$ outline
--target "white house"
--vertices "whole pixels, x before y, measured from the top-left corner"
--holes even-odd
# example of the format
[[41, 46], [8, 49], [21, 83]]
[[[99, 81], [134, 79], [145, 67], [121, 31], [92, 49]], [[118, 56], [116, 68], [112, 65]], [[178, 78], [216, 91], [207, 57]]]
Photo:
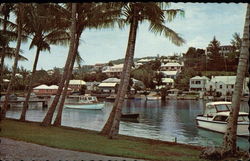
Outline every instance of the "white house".
[[109, 78], [101, 82], [98, 86], [101, 91], [101, 92], [106, 93], [115, 93], [117, 92], [120, 81], [120, 79], [116, 78]]
[[171, 78], [162, 78], [162, 82], [165, 86], [166, 87], [174, 88], [174, 80]]
[[165, 78], [169, 78], [176, 79], [178, 75], [180, 72], [178, 71], [161, 71], [164, 75]]
[[[57, 93], [58, 87], [59, 86], [55, 85], [48, 86], [44, 84], [38, 86], [33, 88], [33, 92], [37, 95], [53, 95]], [[73, 89], [69, 88], [68, 89], [67, 93], [69, 94], [72, 90]]]
[[[217, 93], [223, 95], [221, 96], [232, 95], [233, 91], [234, 91], [234, 87], [236, 80], [236, 76], [212, 76], [211, 80], [206, 84], [206, 90], [209, 91], [215, 91]], [[243, 94], [248, 93], [249, 93], [249, 88], [248, 90], [247, 83], [249, 82], [249, 78], [245, 78], [244, 82], [243, 83]]]
[[123, 64], [119, 64], [117, 65], [116, 65], [109, 67], [105, 70], [104, 69], [103, 73], [106, 73], [108, 77], [120, 77], [123, 69]]
[[205, 91], [206, 89], [206, 85], [209, 81], [209, 78], [205, 76], [196, 76], [194, 77], [193, 77], [190, 79], [189, 88], [190, 91]]
[[183, 67], [184, 66], [178, 63], [165, 63], [167, 64], [162, 64], [160, 68], [161, 68], [161, 71], [176, 71], [181, 72], [181, 71]]
[[82, 80], [70, 80], [69, 85], [70, 88], [74, 91], [79, 91], [82, 87], [82, 86], [86, 85], [86, 82]]
[[154, 58], [145, 59], [147, 58], [143, 59], [141, 59], [136, 62], [138, 63], [145, 64], [151, 61], [154, 61], [156, 59]]

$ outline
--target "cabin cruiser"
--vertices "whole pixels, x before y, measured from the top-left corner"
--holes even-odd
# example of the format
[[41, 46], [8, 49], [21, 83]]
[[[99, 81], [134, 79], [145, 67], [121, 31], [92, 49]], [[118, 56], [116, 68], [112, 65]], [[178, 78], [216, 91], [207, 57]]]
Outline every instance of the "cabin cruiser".
[[[201, 115], [197, 115], [196, 119], [196, 123], [199, 128], [203, 128], [209, 130], [222, 133], [225, 133], [227, 128], [227, 123], [231, 107], [232, 102], [211, 102], [207, 103], [203, 114]], [[249, 132], [248, 128], [249, 126], [249, 122], [248, 113], [244, 112], [239, 112], [237, 127], [237, 136], [249, 136]]]
[[95, 96], [85, 95], [71, 95], [73, 96], [69, 96], [69, 98], [75, 98], [78, 100], [75, 102], [66, 102], [64, 105], [65, 108], [78, 109], [95, 110], [99, 110], [103, 109], [104, 105], [104, 103], [98, 101], [96, 97]]

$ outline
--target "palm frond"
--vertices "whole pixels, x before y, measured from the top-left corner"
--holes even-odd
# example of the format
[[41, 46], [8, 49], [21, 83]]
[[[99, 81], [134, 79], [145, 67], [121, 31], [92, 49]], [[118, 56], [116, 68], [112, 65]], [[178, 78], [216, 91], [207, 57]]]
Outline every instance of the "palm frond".
[[175, 44], [175, 45], [180, 46], [184, 43], [185, 43], [185, 40], [176, 33], [176, 32], [162, 24], [156, 23], [151, 23], [149, 29], [150, 31], [155, 33], [156, 34], [162, 35], [162, 33], [165, 37], [169, 38], [169, 40]]

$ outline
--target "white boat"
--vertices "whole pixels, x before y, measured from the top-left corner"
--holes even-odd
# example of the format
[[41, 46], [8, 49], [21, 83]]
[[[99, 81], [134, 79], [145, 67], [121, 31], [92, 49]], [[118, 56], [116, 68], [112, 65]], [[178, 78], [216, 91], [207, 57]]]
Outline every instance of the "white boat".
[[[231, 107], [231, 102], [211, 102], [207, 103], [203, 114], [196, 117], [196, 123], [199, 128], [201, 128], [217, 132], [224, 133], [226, 132], [227, 127], [227, 123]], [[248, 125], [249, 127], [249, 122], [248, 113], [244, 112], [239, 112], [237, 127], [237, 136], [249, 136]]]
[[81, 95], [77, 96], [70, 96], [70, 98], [76, 98], [79, 100], [76, 102], [69, 102], [64, 104], [65, 109], [66, 108], [77, 109], [94, 110], [99, 110], [103, 109], [104, 105], [104, 103], [98, 101], [96, 97], [95, 96], [85, 95]]

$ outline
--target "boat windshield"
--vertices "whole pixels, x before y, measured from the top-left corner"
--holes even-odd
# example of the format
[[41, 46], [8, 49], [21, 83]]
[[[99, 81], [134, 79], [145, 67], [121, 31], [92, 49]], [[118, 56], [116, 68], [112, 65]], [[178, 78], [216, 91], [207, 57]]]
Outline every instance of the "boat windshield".
[[238, 116], [238, 121], [241, 122], [246, 122], [244, 121], [249, 122], [249, 119], [247, 115], [242, 115]]
[[[218, 104], [220, 105], [216, 105], [216, 108], [218, 112], [227, 111], [229, 111], [229, 109], [228, 105], [224, 104]], [[231, 106], [231, 105], [230, 104], [230, 106]]]

